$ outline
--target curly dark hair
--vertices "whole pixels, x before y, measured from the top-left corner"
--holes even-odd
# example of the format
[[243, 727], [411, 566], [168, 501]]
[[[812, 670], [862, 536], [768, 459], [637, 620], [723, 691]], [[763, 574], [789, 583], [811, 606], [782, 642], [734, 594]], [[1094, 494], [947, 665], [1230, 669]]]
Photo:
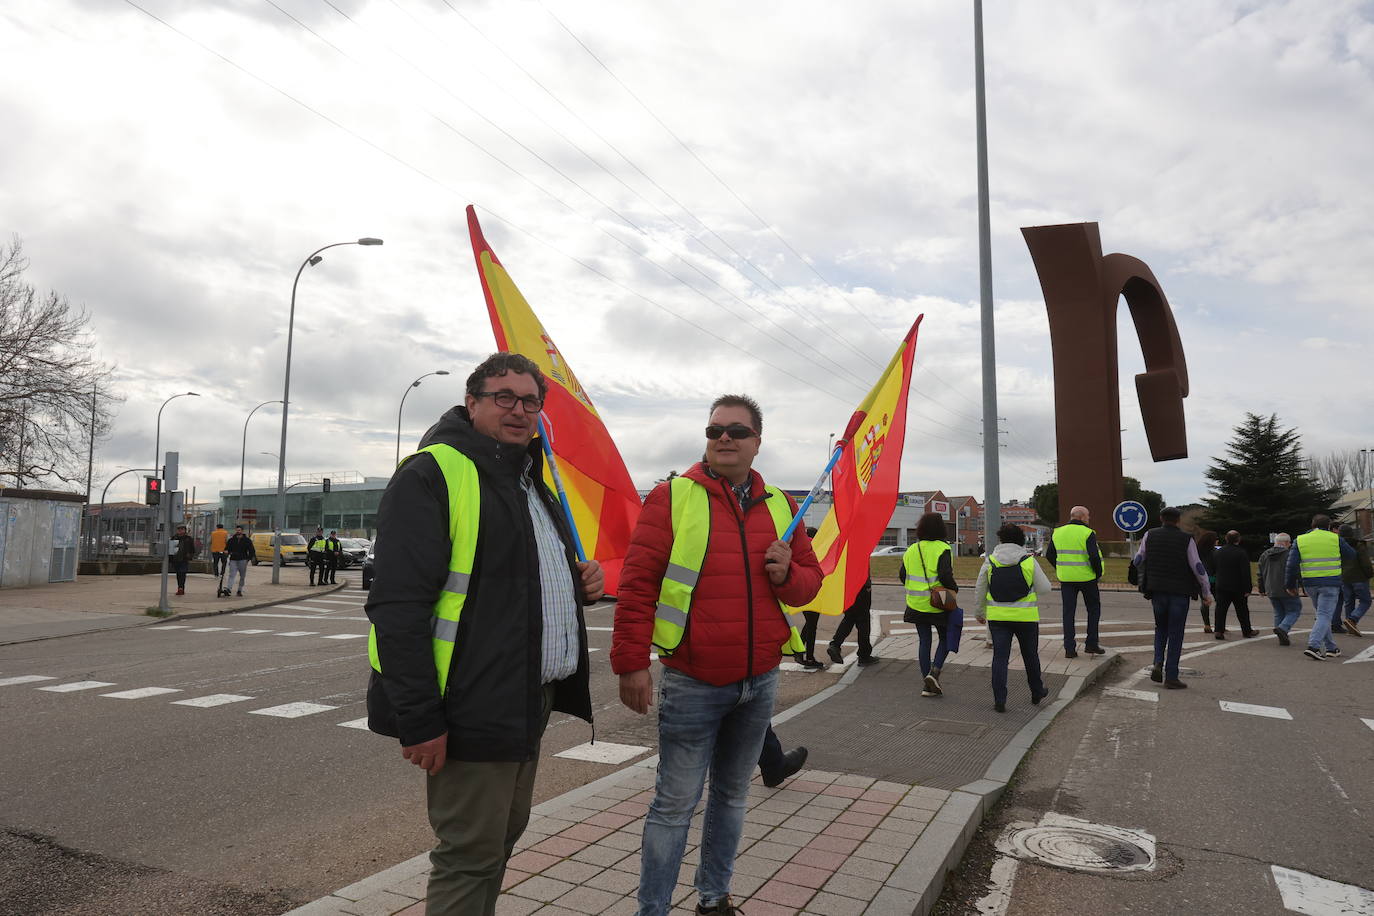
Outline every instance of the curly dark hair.
[[947, 539], [947, 528], [943, 517], [937, 513], [927, 512], [919, 519], [916, 529], [916, 536], [918, 540], [938, 540], [943, 541]]
[[1024, 546], [1026, 538], [1025, 533], [1021, 527], [1013, 523], [1002, 524], [997, 531], [997, 535], [999, 542], [1006, 543], [1012, 543], [1017, 545]]
[[482, 392], [485, 379], [498, 377], [509, 372], [529, 375], [534, 379], [537, 385], [540, 401], [545, 400], [547, 395], [547, 383], [538, 365], [526, 357], [516, 353], [502, 351], [491, 355], [475, 368], [466, 380], [466, 393], [475, 397]]

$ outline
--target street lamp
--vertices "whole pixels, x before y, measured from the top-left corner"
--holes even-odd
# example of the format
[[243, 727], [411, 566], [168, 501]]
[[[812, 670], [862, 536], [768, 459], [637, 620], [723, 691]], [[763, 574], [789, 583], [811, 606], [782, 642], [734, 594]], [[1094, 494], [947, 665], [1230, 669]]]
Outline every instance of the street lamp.
[[[279, 468], [277, 490], [277, 532], [281, 534], [286, 522], [286, 496], [284, 484], [289, 407], [289, 391], [294, 322], [294, 313], [298, 281], [305, 268], [319, 263], [322, 259], [320, 253], [330, 248], [348, 245], [379, 246], [383, 244], [383, 239], [364, 237], [355, 241], [330, 244], [316, 250], [302, 262], [293, 281], [288, 322], [288, 333], [284, 381], [280, 446], [278, 458]], [[280, 537], [274, 539], [272, 575], [272, 584], [279, 584], [280, 574]]]
[[401, 438], [401, 431], [402, 415], [405, 399], [413, 388], [419, 387], [422, 380], [433, 375], [445, 376], [451, 373], [446, 370], [437, 370], [421, 376], [412, 382], [403, 394], [398, 411], [397, 444], [396, 447], [396, 465], [399, 466], [399, 458]]
[[[153, 467], [159, 469], [162, 467], [162, 462], [160, 450], [160, 423], [162, 411], [170, 401], [183, 396], [200, 396], [198, 393], [189, 391], [184, 393], [174, 395], [170, 397], [162, 403], [157, 414], [157, 419], [155, 439], [155, 458], [153, 463]], [[154, 472], [161, 478], [161, 470]]]
[[283, 403], [279, 400], [269, 400], [258, 405], [252, 409], [245, 420], [241, 453], [241, 462], [240, 485], [238, 495], [237, 514], [237, 521], [241, 522], [243, 518], [244, 484], [246, 457], [246, 435], [249, 421], [257, 410], [274, 403]]

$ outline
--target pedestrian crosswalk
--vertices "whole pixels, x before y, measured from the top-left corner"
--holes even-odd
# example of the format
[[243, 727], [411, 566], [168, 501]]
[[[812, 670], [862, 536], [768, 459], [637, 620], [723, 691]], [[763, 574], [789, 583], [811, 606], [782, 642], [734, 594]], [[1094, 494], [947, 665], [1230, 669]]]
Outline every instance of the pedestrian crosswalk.
[[271, 636], [290, 638], [318, 636], [323, 639], [343, 641], [366, 639], [368, 634], [362, 633], [325, 634], [318, 631], [294, 630], [279, 630], [264, 628], [254, 628], [236, 629], [229, 627], [194, 627], [184, 624], [161, 624], [148, 628], [148, 632], [159, 633], [179, 630], [188, 633], [222, 633], [232, 635]]

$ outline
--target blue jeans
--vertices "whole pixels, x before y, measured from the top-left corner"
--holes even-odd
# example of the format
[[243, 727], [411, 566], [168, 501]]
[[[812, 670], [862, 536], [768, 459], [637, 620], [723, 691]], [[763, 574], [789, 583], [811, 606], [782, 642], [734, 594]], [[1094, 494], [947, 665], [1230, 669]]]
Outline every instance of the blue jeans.
[[947, 614], [939, 615], [942, 623], [934, 624], [918, 620], [916, 624], [918, 635], [918, 663], [923, 677], [931, 673], [932, 665], [931, 652], [932, 644], [932, 629], [939, 635], [933, 663], [933, 668], [943, 668], [948, 653], [947, 628], [945, 622], [948, 618]]
[[1005, 704], [1007, 697], [1008, 668], [1013, 637], [1017, 640], [1032, 696], [1045, 692], [1038, 655], [1038, 621], [1011, 621], [989, 620], [988, 625], [993, 645], [992, 686], [995, 703]]
[[1348, 619], [1357, 624], [1374, 603], [1369, 584], [1365, 581], [1355, 583], [1343, 583], [1341, 587], [1342, 591], [1344, 609]]
[[655, 794], [644, 823], [638, 914], [642, 916], [660, 916], [669, 912], [691, 820], [709, 772], [711, 786], [703, 820], [700, 862], [694, 880], [702, 906], [711, 906], [728, 895], [746, 810], [750, 783], [772, 715], [778, 679], [778, 669], [718, 688], [665, 666], [660, 685], [659, 712], [659, 758]]
[[1304, 584], [1309, 597], [1313, 600], [1315, 611], [1315, 621], [1308, 640], [1308, 648], [1320, 648], [1329, 651], [1338, 648], [1331, 637], [1333, 616], [1340, 598], [1341, 589], [1339, 584]]
[[1274, 627], [1281, 630], [1285, 633], [1289, 632], [1299, 618], [1302, 608], [1301, 597], [1284, 595], [1278, 596], [1270, 595], [1269, 599], [1274, 611]]
[[1064, 647], [1069, 650], [1076, 650], [1075, 618], [1078, 595], [1082, 595], [1086, 612], [1086, 623], [1085, 646], [1091, 648], [1098, 648], [1100, 614], [1101, 610], [1099, 587], [1097, 581], [1087, 582], [1061, 582], [1061, 592]]
[[1154, 592], [1151, 600], [1155, 619], [1154, 664], [1163, 666], [1163, 673], [1166, 680], [1178, 680], [1178, 669], [1190, 599], [1188, 595]]

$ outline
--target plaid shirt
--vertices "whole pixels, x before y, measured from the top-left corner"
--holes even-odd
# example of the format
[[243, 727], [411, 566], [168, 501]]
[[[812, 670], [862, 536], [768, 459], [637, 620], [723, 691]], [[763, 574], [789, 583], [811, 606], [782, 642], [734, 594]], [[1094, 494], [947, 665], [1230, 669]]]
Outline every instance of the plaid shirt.
[[567, 567], [565, 548], [555, 523], [547, 507], [536, 491], [529, 475], [530, 465], [521, 476], [521, 486], [525, 493], [538, 549], [540, 587], [543, 601], [543, 628], [541, 650], [541, 683], [546, 684], [567, 678], [577, 671], [580, 655], [580, 647], [575, 586]]

